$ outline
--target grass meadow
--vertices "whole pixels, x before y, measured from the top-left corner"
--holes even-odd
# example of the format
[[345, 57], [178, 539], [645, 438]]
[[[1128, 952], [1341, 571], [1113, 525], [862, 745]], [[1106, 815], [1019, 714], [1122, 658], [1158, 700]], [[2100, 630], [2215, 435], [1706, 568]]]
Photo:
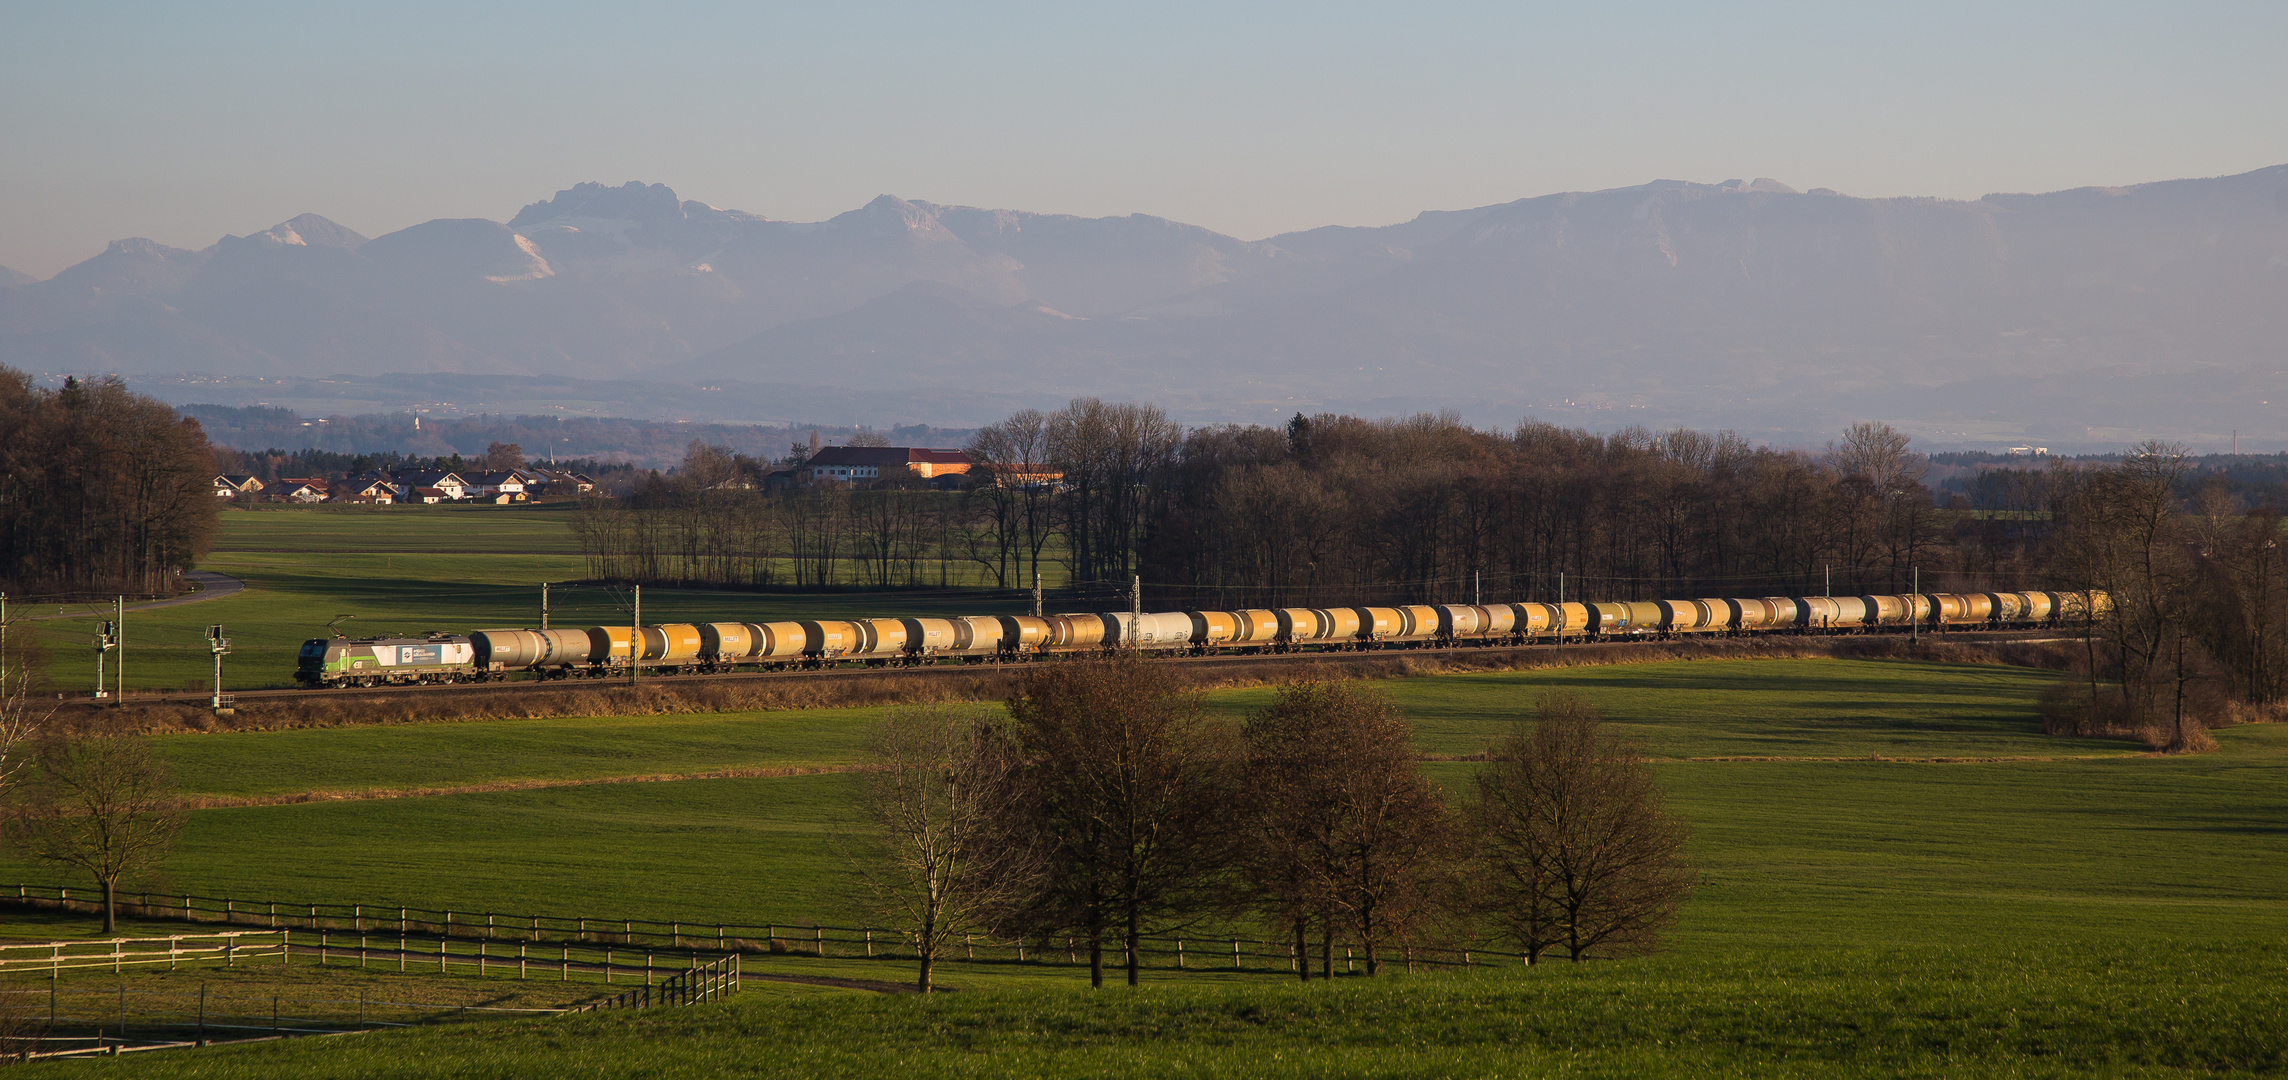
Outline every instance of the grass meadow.
[[[126, 613], [127, 684], [130, 690], [209, 690], [214, 675], [204, 628], [219, 622], [233, 640], [233, 653], [225, 659], [224, 684], [233, 690], [290, 686], [300, 643], [324, 634], [337, 615], [354, 616], [338, 625], [345, 634], [368, 637], [539, 625], [542, 583], [578, 580], [588, 573], [572, 532], [570, 505], [537, 506], [383, 507], [224, 509], [220, 542], [199, 568], [241, 579], [246, 590], [217, 600]], [[839, 593], [804, 595], [647, 588], [643, 596], [645, 622], [785, 619], [967, 613], [1018, 613], [1029, 610], [1029, 602], [973, 590]], [[83, 598], [67, 603], [10, 601], [11, 619], [26, 619], [47, 653], [47, 683], [73, 695], [93, 691], [95, 677], [94, 634], [114, 611], [108, 598]], [[556, 586], [550, 590], [550, 626], [575, 627], [629, 621], [633, 597], [627, 588]]]
[[[27, 1074], [175, 1077], [1254, 1076], [2252, 1076], [2288, 1073], [2288, 725], [2223, 729], [2216, 753], [2162, 758], [2125, 743], [2042, 737], [2034, 704], [2055, 674], [2019, 668], [1893, 660], [1769, 659], [1654, 663], [1396, 679], [1381, 684], [1413, 721], [1425, 770], [1455, 794], [1468, 789], [1476, 755], [1552, 688], [1579, 690], [1647, 748], [1702, 880], [1661, 954], [1628, 960], [1345, 978], [1298, 987], [1280, 970], [1147, 970], [1146, 987], [1087, 993], [1085, 966], [955, 962], [939, 978], [960, 992], [926, 999], [758, 980], [727, 1004], [646, 1013], [507, 1021], [32, 1066]], [[200, 802], [157, 888], [241, 898], [786, 925], [858, 922], [840, 830], [849, 828], [864, 733], [875, 709], [472, 722], [158, 736], [182, 790]], [[469, 626], [518, 621], [563, 554], [259, 550], [250, 533], [215, 565], [255, 586], [214, 604], [322, 626], [321, 614], [362, 606], [377, 623], [442, 609]], [[859, 957], [751, 956], [750, 975], [903, 981], [911, 965]], [[23, 941], [94, 936], [86, 918], [7, 912], [0, 935]], [[691, 602], [860, 605], [897, 598], [752, 596]], [[1236, 718], [1270, 697], [1258, 689], [1214, 692], [1210, 707]], [[0, 880], [79, 883], [0, 853]], [[341, 548], [319, 514], [269, 529]], [[284, 657], [310, 629], [279, 633]], [[191, 604], [183, 625], [216, 620]]]
[[[2051, 674], [2021, 669], [1892, 661], [1768, 660], [1651, 664], [1394, 680], [1383, 685], [1416, 722], [1427, 770], [1454, 790], [1467, 786], [1472, 754], [1555, 686], [1586, 692], [1651, 752], [1704, 881], [1662, 955], [1634, 960], [1289, 985], [1285, 974], [1151, 970], [1144, 992], [1085, 993], [1085, 970], [1061, 965], [951, 965], [940, 979], [964, 992], [929, 1002], [783, 984], [726, 1006], [618, 1017], [488, 1025], [40, 1067], [33, 1071], [171, 1076], [341, 1076], [1070, 1075], [2208, 1075], [2288, 1068], [2277, 1017], [2288, 998], [2288, 727], [2222, 730], [2217, 753], [2165, 759], [2117, 743], [2060, 741], [2036, 735], [2033, 701]], [[855, 763], [870, 709], [170, 735], [158, 740], [186, 792], [219, 800], [521, 784], [519, 789], [223, 807], [197, 811], [168, 870], [172, 887], [211, 895], [780, 924], [853, 922], [849, 869], [835, 832], [851, 819], [849, 773], [611, 783], [593, 781], [755, 769], [833, 769]], [[752, 974], [900, 980], [908, 965], [860, 958], [753, 957]], [[1236, 716], [1266, 696], [1252, 689], [1213, 694], [1214, 707]], [[0, 871], [45, 882], [59, 875], [9, 860]], [[17, 937], [56, 936], [54, 920], [6, 929]]]

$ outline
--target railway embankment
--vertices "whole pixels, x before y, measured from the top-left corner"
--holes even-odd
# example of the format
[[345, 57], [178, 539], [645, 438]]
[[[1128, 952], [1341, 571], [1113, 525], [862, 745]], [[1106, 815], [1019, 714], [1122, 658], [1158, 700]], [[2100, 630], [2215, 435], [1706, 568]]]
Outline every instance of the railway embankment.
[[[147, 733], [250, 731], [581, 716], [638, 716], [717, 712], [876, 707], [903, 704], [1002, 700], [1027, 668], [1022, 665], [943, 665], [908, 668], [856, 669], [645, 678], [639, 682], [533, 681], [366, 690], [289, 690], [239, 693], [230, 715], [217, 715], [199, 698], [64, 704], [56, 717], [65, 723], [115, 725]], [[1909, 659], [2064, 669], [2071, 661], [2073, 641], [2027, 635], [2007, 637], [1956, 635], [1944, 640], [1889, 637], [1777, 638], [1713, 641], [1613, 642], [1505, 648], [1441, 649], [1179, 658], [1158, 661], [1180, 667], [1188, 684], [1203, 690], [1273, 685], [1304, 679], [1388, 679], [1452, 674], [1671, 661], [1779, 658]]]

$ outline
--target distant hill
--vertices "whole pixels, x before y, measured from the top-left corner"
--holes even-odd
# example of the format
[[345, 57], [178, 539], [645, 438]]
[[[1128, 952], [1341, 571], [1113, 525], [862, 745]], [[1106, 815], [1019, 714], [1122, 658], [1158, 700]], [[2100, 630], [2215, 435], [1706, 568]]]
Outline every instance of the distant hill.
[[[1936, 443], [2029, 439], [2096, 446], [2138, 436], [2288, 440], [2288, 165], [2236, 176], [1964, 201], [1858, 198], [1764, 181], [1669, 182], [1434, 213], [1382, 228], [1328, 227], [1250, 242], [1154, 217], [1081, 218], [946, 206], [886, 196], [825, 222], [791, 223], [681, 199], [664, 185], [575, 185], [507, 220], [437, 220], [371, 239], [312, 214], [193, 253], [129, 239], [47, 281], [0, 287], [0, 362], [37, 371], [291, 375], [464, 374], [642, 382], [650, 399], [727, 381], [899, 398], [894, 410], [935, 389], [985, 408], [1087, 393], [1153, 399], [1187, 420], [1266, 419], [1323, 408], [1384, 412], [1453, 407], [1484, 423], [1531, 414], [1570, 423], [1730, 426], [1765, 438], [1832, 431], [1849, 418], [1886, 417]], [[899, 414], [882, 420], [976, 423], [992, 416]]]

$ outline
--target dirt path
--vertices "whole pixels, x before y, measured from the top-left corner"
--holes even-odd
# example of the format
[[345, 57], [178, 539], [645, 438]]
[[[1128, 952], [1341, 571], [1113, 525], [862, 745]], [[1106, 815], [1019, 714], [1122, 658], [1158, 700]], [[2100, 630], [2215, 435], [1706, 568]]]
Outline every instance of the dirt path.
[[[129, 613], [206, 601], [234, 595], [244, 590], [246, 584], [238, 579], [210, 571], [191, 571], [186, 576], [200, 586], [199, 590], [185, 595], [158, 600], [141, 602], [126, 606]], [[109, 608], [92, 612], [24, 616], [27, 621], [96, 616]]]
[[827, 765], [817, 766], [731, 768], [704, 772], [585, 778], [509, 780], [460, 785], [396, 789], [366, 789], [343, 791], [312, 791], [243, 796], [221, 795], [188, 795], [182, 800], [185, 808], [198, 809], [290, 805], [319, 802], [376, 800], [603, 785], [755, 778], [782, 778], [863, 771], [864, 765]]
[[[869, 991], [887, 994], [902, 994], [919, 993], [914, 985], [873, 980], [812, 976], [743, 973], [739, 976], [742, 981], [753, 980], [799, 984]], [[936, 988], [939, 993], [951, 992], [951, 988], [941, 986]]]

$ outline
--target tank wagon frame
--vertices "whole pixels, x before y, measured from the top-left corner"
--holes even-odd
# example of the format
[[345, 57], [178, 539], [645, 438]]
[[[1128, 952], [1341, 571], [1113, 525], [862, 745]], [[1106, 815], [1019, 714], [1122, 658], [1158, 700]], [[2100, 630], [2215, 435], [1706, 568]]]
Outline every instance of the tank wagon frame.
[[1739, 598], [1610, 602], [1261, 609], [713, 623], [602, 627], [571, 630], [487, 629], [464, 636], [434, 634], [420, 638], [312, 639], [302, 646], [295, 679], [309, 687], [476, 681], [524, 677], [547, 679], [627, 677], [631, 666], [656, 675], [853, 666], [875, 667], [1022, 662], [1127, 649], [1156, 655], [1261, 654], [1415, 648], [1499, 647], [1573, 641], [1665, 640], [1783, 634], [1843, 634], [2054, 627], [2104, 618], [2112, 606], [2104, 592], [1991, 593]]

